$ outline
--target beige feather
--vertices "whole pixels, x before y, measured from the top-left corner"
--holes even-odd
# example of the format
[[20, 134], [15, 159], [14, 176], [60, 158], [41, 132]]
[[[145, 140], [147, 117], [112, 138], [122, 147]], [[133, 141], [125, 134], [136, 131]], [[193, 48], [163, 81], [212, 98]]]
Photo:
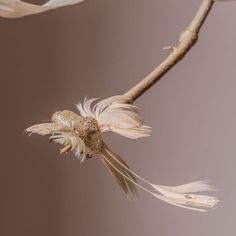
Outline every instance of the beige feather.
[[1, 17], [10, 18], [16, 18], [34, 14], [36, 14], [50, 10], [61, 7], [76, 4], [81, 2], [85, 0], [50, 0], [45, 3], [46, 4], [39, 5], [28, 3], [24, 1], [18, 0], [0, 0], [0, 15]]
[[129, 167], [126, 162], [122, 159], [115, 153], [113, 152], [104, 144], [104, 149], [103, 149], [101, 154], [99, 157], [102, 162], [107, 168], [109, 171], [114, 177], [116, 181], [126, 194], [132, 193], [133, 194], [137, 194], [137, 190], [134, 183], [136, 183], [137, 182], [135, 176], [129, 171]]
[[124, 103], [124, 97], [120, 95], [117, 95], [101, 101], [92, 106], [93, 102], [98, 99], [85, 99], [83, 103], [77, 104], [77, 107], [82, 117], [92, 117], [96, 119], [100, 128], [101, 132], [111, 131], [128, 138], [135, 139], [150, 136], [151, 131], [150, 127], [143, 124], [142, 118], [138, 111], [137, 107], [131, 104]]

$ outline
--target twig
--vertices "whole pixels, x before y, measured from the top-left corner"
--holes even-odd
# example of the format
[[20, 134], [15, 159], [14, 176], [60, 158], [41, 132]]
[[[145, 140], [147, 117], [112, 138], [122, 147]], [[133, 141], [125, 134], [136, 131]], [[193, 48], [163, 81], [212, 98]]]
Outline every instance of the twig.
[[200, 7], [191, 23], [183, 33], [181, 33], [179, 40], [179, 44], [175, 47], [169, 47], [163, 49], [171, 49], [172, 51], [170, 55], [158, 66], [148, 75], [141, 81], [136, 85], [126, 92], [124, 95], [127, 99], [127, 102], [133, 102], [146, 91], [158, 81], [175, 65], [181, 60], [197, 41], [199, 32], [214, 3], [214, 0], [203, 0]]

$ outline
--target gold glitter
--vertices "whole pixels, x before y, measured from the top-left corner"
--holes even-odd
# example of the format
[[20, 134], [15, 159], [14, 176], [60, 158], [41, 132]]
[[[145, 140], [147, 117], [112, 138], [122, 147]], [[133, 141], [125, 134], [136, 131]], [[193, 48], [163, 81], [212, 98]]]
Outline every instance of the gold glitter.
[[85, 144], [87, 157], [91, 157], [92, 155], [100, 152], [103, 146], [103, 141], [102, 139], [100, 130], [98, 125], [96, 119], [95, 119], [91, 117], [82, 117], [73, 112], [68, 110], [63, 110], [65, 111], [59, 111], [54, 113], [52, 117], [52, 122], [55, 123], [60, 123], [65, 125], [68, 126], [74, 130], [76, 136], [77, 136], [83, 140]]

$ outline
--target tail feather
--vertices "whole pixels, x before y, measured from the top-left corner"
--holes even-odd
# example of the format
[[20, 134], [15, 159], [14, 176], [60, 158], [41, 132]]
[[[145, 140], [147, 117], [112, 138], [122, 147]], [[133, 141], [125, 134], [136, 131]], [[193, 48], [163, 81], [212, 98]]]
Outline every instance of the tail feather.
[[134, 182], [136, 183], [137, 181], [134, 175], [128, 171], [129, 167], [126, 162], [122, 159], [115, 153], [113, 152], [105, 145], [105, 146], [100, 157], [102, 163], [106, 166], [109, 171], [114, 177], [118, 184], [123, 190], [126, 194], [132, 193], [133, 194], [137, 194], [137, 190], [135, 185]]

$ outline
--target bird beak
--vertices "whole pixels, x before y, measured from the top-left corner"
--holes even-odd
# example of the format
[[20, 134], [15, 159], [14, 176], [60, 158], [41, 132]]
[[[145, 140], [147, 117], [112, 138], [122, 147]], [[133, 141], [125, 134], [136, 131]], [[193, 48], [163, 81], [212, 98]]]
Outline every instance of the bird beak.
[[72, 146], [70, 144], [66, 145], [62, 150], [61, 148], [60, 153], [61, 155], [66, 154], [72, 149]]

